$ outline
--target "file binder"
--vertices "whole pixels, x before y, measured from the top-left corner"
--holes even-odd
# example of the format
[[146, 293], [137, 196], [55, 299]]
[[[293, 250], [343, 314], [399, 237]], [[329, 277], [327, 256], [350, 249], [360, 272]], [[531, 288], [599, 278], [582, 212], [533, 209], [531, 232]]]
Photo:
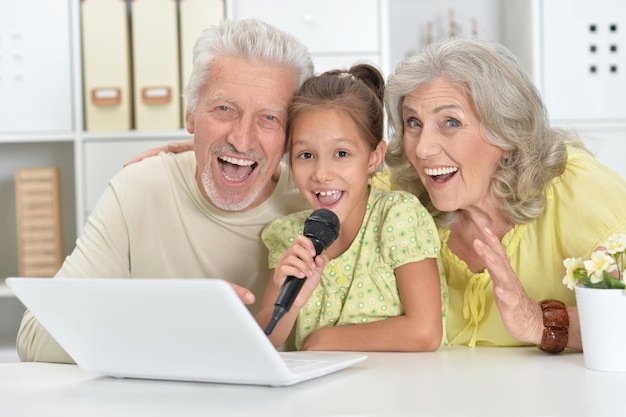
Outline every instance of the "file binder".
[[[224, 6], [224, 0], [180, 0], [179, 14], [180, 20], [180, 30], [179, 34], [180, 38], [181, 58], [181, 91], [185, 88], [192, 70], [193, 58], [193, 49], [198, 38], [204, 29], [219, 22], [224, 19], [225, 15]], [[185, 120], [185, 106], [182, 106], [182, 120]]]
[[181, 100], [179, 62], [177, 4], [175, 0], [132, 0], [131, 5], [131, 14], [132, 18], [131, 33], [133, 60], [134, 119], [136, 130], [177, 129], [182, 128], [181, 115]]
[[83, 70], [84, 86], [85, 129], [91, 131], [120, 130], [127, 130], [132, 128], [132, 110], [130, 78], [130, 46], [127, 7], [126, 2], [122, 0], [81, 0]]

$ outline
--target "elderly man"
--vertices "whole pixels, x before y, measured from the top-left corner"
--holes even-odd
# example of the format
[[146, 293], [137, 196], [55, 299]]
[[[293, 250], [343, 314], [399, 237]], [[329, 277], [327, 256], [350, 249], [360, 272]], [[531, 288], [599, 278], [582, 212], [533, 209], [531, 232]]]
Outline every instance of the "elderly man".
[[[75, 248], [55, 276], [61, 277], [190, 278], [222, 278], [231, 282], [244, 302], [256, 310], [255, 299], [263, 290], [268, 276], [267, 253], [260, 238], [262, 228], [277, 217], [306, 208], [306, 204], [289, 182], [288, 169], [281, 162], [285, 147], [285, 129], [288, 105], [297, 88], [313, 74], [313, 65], [307, 49], [292, 36], [256, 20], [225, 21], [202, 32], [194, 50], [194, 67], [185, 91], [187, 103], [186, 128], [194, 137], [195, 152], [163, 153], [126, 167], [113, 178], [93, 211]], [[17, 346], [22, 361], [74, 362], [27, 310], [18, 333]]]

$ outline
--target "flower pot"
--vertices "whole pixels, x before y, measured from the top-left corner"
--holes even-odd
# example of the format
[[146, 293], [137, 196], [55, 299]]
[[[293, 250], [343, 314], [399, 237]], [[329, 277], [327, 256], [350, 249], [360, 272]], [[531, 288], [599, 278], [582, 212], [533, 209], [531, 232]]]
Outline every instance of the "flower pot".
[[583, 354], [585, 366], [589, 369], [600, 371], [626, 372], [626, 289], [597, 289], [576, 286], [575, 291], [580, 322], [583, 347]]

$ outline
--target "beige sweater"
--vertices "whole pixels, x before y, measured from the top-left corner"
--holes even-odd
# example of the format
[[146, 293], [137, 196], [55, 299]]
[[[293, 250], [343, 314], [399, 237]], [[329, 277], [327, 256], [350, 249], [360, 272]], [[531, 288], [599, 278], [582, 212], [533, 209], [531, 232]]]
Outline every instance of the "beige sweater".
[[[253, 209], [237, 213], [227, 213], [219, 210], [208, 203], [199, 190], [195, 178], [195, 158], [192, 151], [180, 154], [162, 154], [124, 168], [110, 182], [91, 215], [71, 255], [67, 257], [56, 277], [184, 278], [222, 278], [249, 288], [257, 296], [257, 302], [250, 308], [253, 312], [257, 311], [269, 274], [267, 263], [267, 251], [260, 238], [261, 229], [271, 221], [286, 214], [308, 208], [307, 204], [290, 182], [287, 167], [283, 166], [281, 177], [274, 192], [267, 201]], [[30, 312], [26, 310], [17, 338], [18, 353], [22, 361], [74, 362], [45, 330]]]

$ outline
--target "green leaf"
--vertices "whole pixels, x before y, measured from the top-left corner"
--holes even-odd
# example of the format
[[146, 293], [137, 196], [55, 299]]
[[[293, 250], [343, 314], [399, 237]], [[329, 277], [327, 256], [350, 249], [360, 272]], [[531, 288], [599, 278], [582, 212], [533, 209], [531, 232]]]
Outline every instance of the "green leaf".
[[608, 272], [604, 271], [604, 277], [603, 282], [604, 282], [606, 286], [605, 288], [614, 289], [624, 289], [625, 287], [625, 283], [614, 277], [608, 274]]
[[608, 288], [605, 282], [601, 281], [597, 283], [592, 283], [590, 279], [591, 278], [585, 277], [581, 278], [580, 278], [578, 282], [580, 286], [587, 288], [605, 289]]

